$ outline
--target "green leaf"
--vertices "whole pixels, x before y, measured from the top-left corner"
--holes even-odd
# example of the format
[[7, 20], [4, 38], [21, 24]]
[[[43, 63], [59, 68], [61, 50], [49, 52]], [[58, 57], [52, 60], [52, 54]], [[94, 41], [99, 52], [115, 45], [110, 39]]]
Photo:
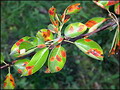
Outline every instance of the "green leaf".
[[101, 17], [95, 17], [86, 22], [86, 24], [85, 24], [89, 29], [88, 33], [92, 32], [98, 28], [105, 20], [106, 22], [106, 19]]
[[118, 3], [114, 6], [114, 10], [116, 14], [120, 15], [120, 3]]
[[6, 76], [6, 79], [4, 80], [4, 84], [3, 88], [6, 89], [14, 89], [15, 87], [15, 82], [13, 77], [12, 74], [8, 73]]
[[18, 72], [18, 73], [22, 74], [23, 70], [24, 70], [26, 65], [28, 64], [30, 60], [28, 59], [22, 59], [17, 61], [16, 61], [14, 65], [14, 67]]
[[79, 7], [80, 3], [75, 3], [77, 4], [73, 4], [67, 7], [66, 10], [66, 15], [74, 14], [80, 11], [82, 7]]
[[19, 47], [22, 42], [26, 41], [31, 37], [25, 36], [27, 37], [24, 37], [19, 40], [12, 46], [10, 55], [13, 57], [16, 57], [20, 55]]
[[1, 65], [4, 61], [4, 57], [2, 53], [1, 52], [0, 56], [1, 58], [0, 63]]
[[27, 65], [22, 74], [22, 76], [27, 76], [32, 74], [36, 72], [43, 66], [46, 61], [49, 51], [49, 49], [48, 48], [45, 48], [41, 49], [35, 54]]
[[89, 56], [95, 59], [102, 60], [103, 60], [103, 51], [101, 47], [98, 45], [100, 44], [98, 44], [94, 41], [90, 39], [80, 39], [76, 41], [75, 40], [75, 45], [82, 51]]
[[68, 25], [65, 29], [64, 33], [66, 37], [70, 37], [73, 38], [80, 35], [86, 31], [87, 27], [87, 26], [81, 23], [77, 22], [76, 23], [72, 23]]
[[36, 46], [42, 44], [44, 44], [44, 41], [41, 40], [37, 37], [32, 37], [27, 40], [33, 45]]
[[51, 32], [56, 33], [58, 32], [58, 28], [53, 25], [54, 24], [50, 24], [49, 23], [48, 28]]
[[48, 60], [48, 69], [49, 69], [51, 73], [57, 72], [61, 70], [63, 68], [66, 61], [66, 52], [64, 48], [59, 45], [60, 46], [56, 46], [51, 52]]

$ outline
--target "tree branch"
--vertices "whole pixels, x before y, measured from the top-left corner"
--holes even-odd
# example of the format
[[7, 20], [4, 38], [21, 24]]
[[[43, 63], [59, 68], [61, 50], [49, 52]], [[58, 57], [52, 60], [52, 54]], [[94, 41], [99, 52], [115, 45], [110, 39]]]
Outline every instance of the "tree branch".
[[[88, 36], [93, 35], [93, 34], [98, 32], [101, 31], [105, 30], [110, 27], [116, 24], [116, 23], [111, 20], [111, 21], [102, 27], [97, 29], [97, 30], [94, 31], [89, 33], [83, 34], [81, 34], [81, 35], [74, 38], [66, 39], [63, 40], [68, 40], [73, 42], [86, 36]], [[29, 56], [31, 56], [35, 53], [33, 52], [25, 56], [15, 59], [17, 60], [13, 60], [13, 61], [8, 63], [8, 64], [1, 66], [0, 65], [0, 69], [3, 69], [8, 67], [12, 65], [17, 61], [21, 59], [25, 58]], [[62, 44], [67, 44], [68, 42], [63, 41]], [[120, 20], [119, 21], [120, 23]]]

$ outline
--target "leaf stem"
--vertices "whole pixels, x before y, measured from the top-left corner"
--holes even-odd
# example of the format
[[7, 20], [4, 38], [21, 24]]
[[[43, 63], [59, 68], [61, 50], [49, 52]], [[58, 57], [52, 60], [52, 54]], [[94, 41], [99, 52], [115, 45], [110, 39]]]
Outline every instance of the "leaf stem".
[[67, 40], [63, 40], [66, 42], [68, 42], [74, 44], [74, 42]]

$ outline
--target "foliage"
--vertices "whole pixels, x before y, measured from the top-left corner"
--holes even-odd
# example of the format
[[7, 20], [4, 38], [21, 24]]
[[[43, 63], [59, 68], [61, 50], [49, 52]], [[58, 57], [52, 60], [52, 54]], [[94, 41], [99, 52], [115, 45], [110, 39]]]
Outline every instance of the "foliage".
[[[96, 19], [97, 17], [95, 19], [89, 19], [93, 21], [93, 20], [97, 23], [89, 22], [88, 20], [87, 24], [84, 24], [80, 22], [72, 23], [69, 24], [64, 27], [62, 26], [73, 18], [75, 17], [71, 16], [75, 13], [78, 13], [81, 9], [83, 7], [77, 7], [81, 4], [79, 3], [76, 4], [73, 4], [67, 7], [61, 15], [56, 13], [57, 9], [55, 7], [51, 7], [48, 11], [50, 18], [51, 24], [48, 25], [48, 29], [42, 29], [37, 32], [36, 37], [31, 33], [32, 36], [30, 37], [24, 37], [19, 40], [15, 43], [11, 49], [11, 51], [10, 55], [14, 58], [22, 57], [30, 53], [33, 52], [37, 53], [32, 56], [34, 57], [29, 57], [30, 61], [26, 58], [18, 61], [16, 61], [14, 65], [18, 72], [22, 74], [22, 76], [28, 76], [36, 72], [36, 74], [38, 73], [40, 68], [44, 68], [44, 65], [47, 67], [45, 73], [50, 73], [57, 72], [63, 69], [65, 72], [64, 68], [63, 68], [67, 59], [66, 58], [66, 50], [69, 54], [69, 49], [65, 48], [62, 46], [61, 46], [63, 41], [66, 42], [73, 43], [71, 44], [75, 45], [82, 51], [89, 56], [99, 60], [103, 60], [103, 51], [99, 44], [98, 44], [87, 37], [84, 37], [84, 39], [80, 39], [74, 42], [69, 41], [70, 38], [74, 38], [84, 33], [87, 33], [92, 32], [98, 28], [102, 23], [106, 21], [107, 18], [106, 18], [98, 17], [101, 18], [100, 20]], [[119, 35], [119, 31], [117, 28], [116, 31], [113, 41], [112, 48], [111, 46], [110, 54], [117, 52], [116, 47], [119, 48], [119, 38], [118, 40]], [[98, 68], [101, 70], [99, 70], [97, 75], [95, 76], [94, 77], [90, 83], [86, 85], [88, 89], [93, 82], [95, 86], [100, 84], [97, 83], [99, 82], [95, 82], [93, 81], [97, 78], [99, 73], [101, 73], [102, 68], [100, 67]], [[67, 75], [67, 73], [60, 72], [59, 75], [67, 76], [67, 78], [65, 79], [69, 82], [65, 82], [67, 83], [74, 80], [73, 77]], [[53, 87], [55, 88], [59, 88], [61, 86], [56, 83], [53, 83]], [[76, 82], [71, 85], [73, 85], [72, 88], [78, 88], [77, 82]], [[42, 78], [46, 78], [45, 77], [49, 78], [49, 75], [42, 74], [41, 73]], [[81, 76], [83, 79], [84, 81], [84, 76], [83, 74], [79, 72]], [[50, 76], [51, 76], [55, 78], [57, 74], [56, 75], [50, 74]], [[12, 28], [11, 30], [18, 28], [15, 26], [10, 28]], [[117, 74], [112, 78], [118, 78], [118, 74]], [[73, 63], [79, 64], [80, 62], [77, 61]], [[93, 27], [88, 27], [89, 25], [91, 26], [91, 23]], [[25, 1], [23, 5], [22, 8], [26, 3]], [[2, 4], [9, 3], [10, 2], [6, 2]], [[73, 51], [73, 53], [77, 54], [79, 53], [77, 53]], [[118, 63], [116, 62], [118, 61], [114, 60], [112, 61]], [[88, 64], [92, 62], [86, 62]], [[106, 80], [102, 82], [100, 83], [106, 82]], [[114, 86], [110, 88], [116, 88]], [[90, 30], [87, 30], [87, 26], [89, 29]], [[47, 21], [48, 18], [45, 17]], [[47, 58], [48, 54], [49, 56], [47, 60]], [[94, 64], [92, 64], [93, 66], [91, 67], [94, 67]], [[85, 85], [86, 82], [83, 81]], [[34, 79], [33, 82], [36, 82]], [[36, 5], [35, 3], [32, 5]], [[103, 5], [107, 5], [109, 4], [105, 4]], [[117, 19], [115, 18], [116, 20], [114, 21], [117, 21]], [[69, 86], [65, 88], [69, 88]], [[36, 15], [39, 13], [37, 12], [36, 11], [37, 14]], [[15, 9], [14, 13], [16, 11]], [[35, 22], [33, 21], [32, 21], [33, 23]], [[44, 22], [45, 21], [41, 22], [44, 23]], [[75, 59], [77, 58], [75, 57], [74, 57]], [[25, 78], [23, 77], [24, 79], [25, 81]], [[49, 80], [52, 81], [52, 79]], [[98, 1], [97, 4], [99, 3]], [[116, 5], [115, 8], [117, 7]], [[111, 14], [109, 11], [108, 12]], [[114, 52], [113, 50], [114, 47]], [[50, 50], [50, 55], [49, 53]], [[27, 64], [26, 62], [27, 59]], [[6, 79], [5, 82], [6, 84]], [[65, 31], [64, 29], [65, 27]]]

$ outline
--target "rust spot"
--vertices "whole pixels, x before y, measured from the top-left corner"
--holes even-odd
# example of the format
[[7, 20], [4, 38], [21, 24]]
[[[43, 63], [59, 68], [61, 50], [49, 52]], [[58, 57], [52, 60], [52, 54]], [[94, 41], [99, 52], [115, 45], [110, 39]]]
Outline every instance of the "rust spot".
[[3, 87], [6, 87], [7, 83], [5, 81]]
[[51, 57], [50, 60], [50, 61], [54, 61], [55, 57]]
[[13, 77], [10, 73], [10, 80], [13, 86], [15, 87], [15, 82]]
[[66, 53], [63, 49], [61, 52], [62, 57], [66, 57]]
[[45, 44], [41, 44], [36, 47], [41, 48], [43, 48], [47, 46]]
[[68, 9], [68, 13], [73, 12], [77, 9], [79, 10], [83, 7], [79, 7], [80, 3], [78, 3], [73, 5], [72, 5], [67, 8]]
[[45, 72], [46, 73], [50, 73], [50, 69], [48, 67]]
[[70, 19], [70, 15], [65, 15], [64, 23], [65, 23]]
[[95, 25], [96, 23], [97, 25], [97, 22], [93, 20], [89, 20], [91, 21], [88, 21], [85, 25], [90, 28], [91, 27]]
[[74, 30], [73, 26], [70, 26], [69, 32], [72, 33], [74, 32]]
[[102, 57], [104, 56], [100, 53], [102, 52], [97, 49], [91, 49], [86, 52], [88, 54], [92, 54], [97, 57]]
[[55, 14], [55, 10], [57, 10], [53, 7], [51, 8], [50, 8], [48, 12], [50, 15], [54, 15]]
[[24, 40], [25, 39], [20, 39], [19, 42], [23, 42]]
[[27, 66], [26, 69], [28, 71], [28, 75], [31, 75], [32, 73], [32, 71], [34, 66]]
[[114, 5], [115, 4], [119, 2], [119, 0], [108, 0], [108, 2], [106, 6]]
[[93, 41], [90, 39], [83, 39], [87, 42]]
[[20, 44], [19, 40], [18, 42], [17, 40], [16, 45], [19, 46]]
[[18, 69], [18, 73], [20, 73], [21, 75], [22, 71], [21, 69], [20, 69]]
[[56, 55], [56, 60], [60, 62], [62, 61], [62, 58], [58, 55]]
[[20, 50], [19, 49], [15, 50], [19, 53], [20, 53]]
[[61, 45], [57, 45], [56, 48], [59, 48], [60, 46]]
[[60, 67], [56, 66], [56, 71], [60, 71], [62, 69]]
[[79, 32], [83, 31], [84, 27], [84, 25], [80, 25], [78, 29], [78, 33]]
[[63, 39], [61, 36], [58, 41], [59, 44], [61, 41], [62, 43]]
[[50, 30], [47, 30], [47, 32], [44, 32], [43, 30], [42, 35], [43, 36], [45, 41], [47, 41], [51, 40], [50, 37]]
[[115, 11], [116, 11], [116, 14], [120, 15], [120, 5], [118, 5]]

